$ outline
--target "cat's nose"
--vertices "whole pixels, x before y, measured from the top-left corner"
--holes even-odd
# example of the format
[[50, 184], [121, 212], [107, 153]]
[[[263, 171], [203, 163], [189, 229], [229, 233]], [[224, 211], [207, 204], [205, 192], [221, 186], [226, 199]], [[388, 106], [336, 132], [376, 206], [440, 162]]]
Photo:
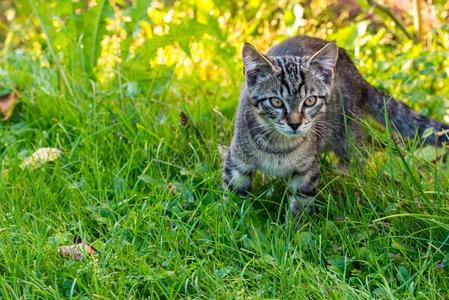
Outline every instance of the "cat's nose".
[[300, 123], [287, 123], [294, 131], [302, 124]]

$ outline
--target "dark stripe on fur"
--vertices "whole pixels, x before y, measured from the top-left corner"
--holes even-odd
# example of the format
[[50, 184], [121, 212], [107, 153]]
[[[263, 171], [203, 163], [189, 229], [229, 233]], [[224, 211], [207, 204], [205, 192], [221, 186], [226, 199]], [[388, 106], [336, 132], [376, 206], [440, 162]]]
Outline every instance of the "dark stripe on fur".
[[310, 178], [308, 182], [308, 183], [313, 185], [318, 180], [319, 176], [319, 172], [317, 169], [316, 171]]
[[309, 114], [311, 118], [313, 118], [318, 114], [320, 110], [323, 105], [323, 103], [319, 104], [321, 105], [314, 106], [310, 111]]
[[307, 197], [313, 197], [317, 194], [316, 193], [315, 189], [308, 191], [300, 191], [300, 195], [301, 194]]
[[301, 177], [305, 175], [311, 171], [314, 166], [313, 162], [308, 163], [310, 164], [305, 165], [303, 169], [294, 171], [292, 175], [293, 176], [301, 176]]
[[291, 89], [289, 85], [286, 80], [285, 76], [285, 72], [283, 70], [280, 75], [280, 80], [282, 85], [286, 87], [289, 95], [293, 94], [292, 93]]
[[301, 89], [305, 84], [305, 75], [304, 73], [300, 68], [299, 73], [299, 74], [301, 81], [298, 85], [297, 89], [297, 93], [300, 94]]

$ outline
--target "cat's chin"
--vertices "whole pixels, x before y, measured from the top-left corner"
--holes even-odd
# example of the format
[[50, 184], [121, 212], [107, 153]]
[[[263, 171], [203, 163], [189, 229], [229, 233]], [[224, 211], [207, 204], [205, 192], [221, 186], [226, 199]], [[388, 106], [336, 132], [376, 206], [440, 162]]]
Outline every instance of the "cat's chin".
[[292, 132], [288, 132], [280, 131], [283, 135], [284, 136], [288, 138], [296, 138], [305, 136], [305, 132], [304, 131]]

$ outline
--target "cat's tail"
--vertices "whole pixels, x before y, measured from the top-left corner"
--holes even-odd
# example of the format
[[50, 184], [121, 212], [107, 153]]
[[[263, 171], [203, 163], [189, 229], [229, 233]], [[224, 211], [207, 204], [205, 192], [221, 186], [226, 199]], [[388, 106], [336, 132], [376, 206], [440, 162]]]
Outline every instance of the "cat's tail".
[[[444, 124], [416, 112], [411, 108], [405, 104], [391, 97], [372, 86], [367, 84], [364, 97], [364, 109], [383, 125], [386, 126], [386, 119], [388, 120], [392, 128], [396, 129], [402, 136], [412, 138], [417, 134], [422, 138], [426, 144], [441, 146], [444, 142], [449, 143], [449, 125]], [[386, 107], [387, 113], [384, 112]]]

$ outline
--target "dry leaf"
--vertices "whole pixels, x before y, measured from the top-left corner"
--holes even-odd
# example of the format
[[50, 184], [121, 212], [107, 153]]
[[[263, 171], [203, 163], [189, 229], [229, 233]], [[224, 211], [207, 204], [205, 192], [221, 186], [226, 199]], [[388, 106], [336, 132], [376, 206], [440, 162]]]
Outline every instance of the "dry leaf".
[[171, 193], [175, 193], [176, 191], [176, 187], [173, 183], [169, 182], [166, 186], [168, 191]]
[[3, 116], [3, 121], [7, 121], [12, 115], [14, 108], [16, 105], [18, 101], [17, 94], [14, 92], [10, 92], [12, 93], [2, 96], [0, 96], [0, 111]]
[[60, 246], [58, 249], [58, 253], [62, 256], [66, 258], [70, 258], [75, 260], [78, 261], [82, 260], [85, 256], [93, 256], [96, 252], [95, 248], [86, 242], [84, 244], [82, 241], [79, 237], [75, 237], [74, 240], [74, 244], [72, 245]]
[[21, 167], [22, 169], [29, 168], [36, 168], [41, 166], [47, 162], [55, 161], [62, 153], [63, 152], [59, 149], [55, 148], [40, 148], [34, 152], [31, 156], [27, 158], [22, 162]]

